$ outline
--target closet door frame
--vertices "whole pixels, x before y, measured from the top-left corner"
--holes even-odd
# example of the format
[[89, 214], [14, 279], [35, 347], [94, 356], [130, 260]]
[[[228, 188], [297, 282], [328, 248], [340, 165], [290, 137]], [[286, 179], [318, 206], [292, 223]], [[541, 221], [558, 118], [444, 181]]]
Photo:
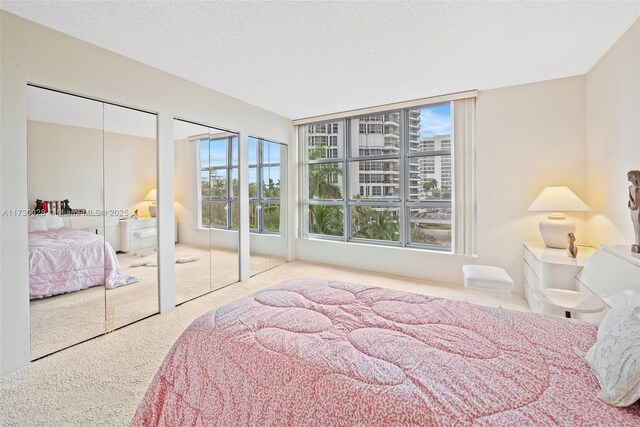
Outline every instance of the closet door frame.
[[[102, 149], [103, 177], [102, 175], [103, 191], [102, 199], [103, 209], [106, 209], [104, 197], [104, 108], [104, 104], [154, 115], [156, 126], [156, 180], [157, 198], [159, 202], [161, 196], [160, 173], [160, 117], [159, 112], [115, 102], [98, 97], [86, 95], [72, 91], [63, 90], [43, 84], [27, 81], [26, 88], [31, 87], [56, 93], [63, 95], [71, 96], [103, 104], [102, 130], [103, 134]], [[136, 320], [130, 323], [111, 329], [107, 329], [107, 311], [106, 288], [105, 286], [103, 321], [104, 327], [104, 331], [99, 334], [56, 350], [36, 358], [29, 357], [31, 362], [35, 361], [75, 346], [94, 339], [114, 331], [131, 325], [140, 321], [159, 314], [163, 312], [162, 307], [162, 288], [161, 283], [163, 279], [160, 266], [160, 257], [161, 247], [159, 243], [162, 235], [162, 229], [160, 226], [160, 217], [159, 215], [157, 228], [158, 238], [158, 254], [157, 279], [157, 293], [158, 311], [152, 314]], [[103, 217], [102, 226], [104, 230], [105, 227], [105, 221]], [[27, 134], [27, 144], [29, 143]]]
[[[256, 163], [255, 168], [256, 172], [257, 194], [254, 200], [257, 208], [257, 225], [255, 229], [247, 229], [247, 234], [250, 235], [270, 237], [278, 237], [285, 240], [285, 263], [289, 263], [291, 250], [290, 246], [291, 242], [290, 235], [291, 230], [289, 220], [290, 220], [289, 209], [291, 199], [290, 190], [290, 168], [289, 164], [290, 158], [289, 150], [291, 145], [275, 140], [250, 134], [249, 138], [256, 140]], [[266, 199], [263, 197], [264, 185], [263, 172], [265, 168], [276, 166], [280, 168], [280, 196], [276, 199]], [[266, 230], [264, 228], [264, 214], [263, 207], [270, 204], [278, 204], [280, 207], [280, 226], [278, 232]], [[280, 148], [279, 163], [264, 162], [264, 146], [267, 144], [277, 144]], [[250, 272], [250, 278], [270, 270], [283, 264], [278, 265], [270, 266], [266, 270], [255, 272]], [[287, 156], [282, 156], [283, 147]], [[269, 250], [269, 257], [271, 257], [271, 247]], [[250, 204], [253, 199], [249, 199]], [[285, 191], [283, 195], [283, 186]], [[282, 220], [284, 217], [284, 225]]]
[[[204, 121], [200, 121], [184, 118], [180, 116], [174, 116], [172, 121], [180, 121], [197, 126], [208, 128], [209, 134], [209, 140], [211, 140], [211, 129], [230, 134], [223, 138], [227, 138], [227, 177], [231, 177], [231, 170], [234, 168], [232, 159], [233, 151], [233, 134], [237, 138], [238, 144], [238, 181], [239, 193], [237, 198], [239, 206], [239, 221], [237, 230], [230, 227], [228, 231], [238, 231], [238, 281], [249, 279], [249, 208], [248, 185], [248, 137], [244, 133], [222, 126], [214, 125]], [[194, 299], [231, 285], [238, 282], [233, 282], [228, 284], [184, 301], [175, 304], [176, 307]], [[231, 221], [231, 206], [230, 204], [227, 214], [228, 221]], [[231, 188], [232, 182], [228, 179], [227, 195]], [[175, 273], [173, 280], [175, 286]], [[197, 221], [201, 220], [197, 217]]]

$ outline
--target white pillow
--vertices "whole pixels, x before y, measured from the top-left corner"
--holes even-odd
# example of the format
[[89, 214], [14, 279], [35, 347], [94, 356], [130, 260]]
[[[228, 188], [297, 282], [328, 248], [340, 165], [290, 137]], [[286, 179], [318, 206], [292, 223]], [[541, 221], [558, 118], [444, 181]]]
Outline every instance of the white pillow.
[[48, 231], [47, 222], [46, 216], [38, 215], [36, 216], [29, 217], [28, 224], [28, 231], [30, 232], [41, 231]]
[[609, 310], [600, 325], [596, 342], [586, 354], [584, 358], [599, 381], [602, 390], [598, 394], [598, 398], [611, 405], [620, 407], [629, 406], [640, 398], [640, 296], [635, 296]]
[[604, 339], [608, 333], [609, 334], [612, 329], [616, 328], [617, 325], [624, 320], [630, 310], [633, 311], [634, 308], [640, 306], [640, 295], [633, 295], [635, 296], [628, 297], [623, 301], [617, 303], [606, 313], [599, 326], [597, 336], [597, 340]]
[[52, 230], [64, 227], [64, 220], [60, 217], [56, 215], [48, 214], [46, 216], [46, 221], [48, 229]]

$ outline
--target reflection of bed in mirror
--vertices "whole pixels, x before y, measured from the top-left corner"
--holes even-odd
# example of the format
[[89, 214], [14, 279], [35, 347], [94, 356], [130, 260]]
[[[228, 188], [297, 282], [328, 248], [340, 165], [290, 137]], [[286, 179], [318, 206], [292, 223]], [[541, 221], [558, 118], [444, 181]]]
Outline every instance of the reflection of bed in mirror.
[[105, 286], [107, 290], [137, 282], [137, 278], [122, 272], [115, 252], [111, 245], [101, 235], [62, 226], [59, 228], [29, 232], [29, 250], [30, 298], [39, 298], [82, 290], [95, 286]]
[[[101, 234], [96, 234], [97, 230], [77, 229], [64, 225], [44, 230], [40, 224], [40, 231], [29, 231], [29, 280], [31, 304], [31, 343], [32, 358], [38, 358], [51, 352], [85, 340], [105, 332], [105, 289], [110, 292], [118, 287], [138, 283], [138, 278], [123, 272], [113, 247]], [[50, 223], [64, 223], [63, 218], [47, 214], [46, 217], [41, 216], [30, 218], [30, 222], [46, 221]], [[68, 223], [70, 218], [64, 218]]]
[[[110, 242], [103, 237], [103, 231], [95, 219], [63, 217], [65, 222], [78, 224], [82, 229], [72, 228], [67, 225], [52, 229], [29, 232], [29, 262], [31, 310], [32, 357], [37, 358], [57, 350], [135, 321], [156, 311], [157, 289], [156, 269], [149, 267], [142, 269], [133, 267], [141, 258], [136, 255], [116, 252]], [[30, 222], [49, 219], [51, 223], [56, 216], [47, 215], [30, 218]], [[145, 254], [145, 260], [153, 259], [155, 267], [156, 251]], [[112, 315], [109, 323], [108, 307], [117, 308], [116, 316]]]

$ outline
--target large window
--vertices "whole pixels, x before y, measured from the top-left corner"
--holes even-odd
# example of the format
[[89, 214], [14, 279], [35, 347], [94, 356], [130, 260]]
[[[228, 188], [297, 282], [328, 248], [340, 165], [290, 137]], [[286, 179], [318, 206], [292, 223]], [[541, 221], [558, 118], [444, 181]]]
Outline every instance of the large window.
[[249, 137], [249, 187], [250, 209], [250, 228], [252, 232], [267, 233], [280, 233], [281, 215], [280, 191], [281, 187], [281, 144], [267, 140]]
[[238, 203], [239, 191], [238, 168], [238, 138], [234, 136], [219, 136], [200, 139], [198, 145], [198, 154], [200, 165], [200, 186], [201, 198], [200, 221], [203, 228], [237, 229], [239, 221]]
[[[236, 135], [214, 138], [204, 138], [199, 141], [201, 208], [201, 225], [205, 228], [237, 229], [239, 222], [239, 202], [238, 141]], [[250, 231], [261, 233], [280, 233], [281, 204], [280, 199], [281, 144], [267, 140], [249, 137], [249, 171]]]
[[309, 237], [451, 251], [454, 246], [454, 213], [452, 207], [454, 192], [453, 113], [454, 101], [439, 104], [348, 118], [329, 122], [305, 124], [299, 128], [304, 147], [305, 164], [304, 215], [306, 232]]

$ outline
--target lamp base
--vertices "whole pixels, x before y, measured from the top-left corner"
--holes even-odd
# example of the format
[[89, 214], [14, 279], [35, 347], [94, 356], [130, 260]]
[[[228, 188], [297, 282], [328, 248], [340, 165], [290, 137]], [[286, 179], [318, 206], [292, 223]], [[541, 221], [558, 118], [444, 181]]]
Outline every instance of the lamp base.
[[550, 214], [547, 219], [542, 220], [539, 224], [540, 233], [546, 246], [551, 248], [566, 249], [568, 245], [567, 235], [570, 233], [575, 233], [576, 228], [575, 223], [567, 219], [563, 214]]
[[157, 215], [157, 205], [149, 205], [149, 211], [150, 217], [156, 217]]

